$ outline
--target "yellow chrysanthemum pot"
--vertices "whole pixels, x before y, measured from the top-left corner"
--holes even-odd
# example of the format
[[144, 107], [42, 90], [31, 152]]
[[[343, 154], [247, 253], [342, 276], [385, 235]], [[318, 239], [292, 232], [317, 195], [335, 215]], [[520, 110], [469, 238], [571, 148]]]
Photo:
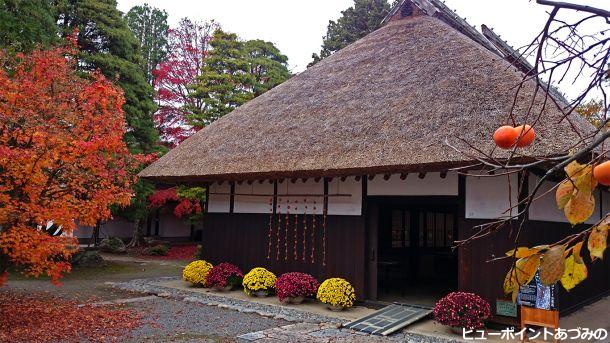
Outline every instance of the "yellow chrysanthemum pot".
[[352, 285], [344, 279], [340, 278], [331, 278], [324, 281], [320, 286], [317, 293], [317, 299], [321, 302], [327, 305], [330, 310], [339, 311], [352, 307], [355, 300], [355, 291]]
[[183, 280], [191, 283], [192, 285], [197, 286], [206, 287], [206, 279], [209, 272], [213, 267], [212, 264], [204, 260], [197, 260], [188, 264], [183, 270]]
[[261, 267], [256, 267], [258, 268], [254, 268], [244, 276], [242, 284], [244, 289], [244, 292], [250, 296], [265, 297], [273, 292], [276, 280], [276, 276], [271, 272], [266, 269]]

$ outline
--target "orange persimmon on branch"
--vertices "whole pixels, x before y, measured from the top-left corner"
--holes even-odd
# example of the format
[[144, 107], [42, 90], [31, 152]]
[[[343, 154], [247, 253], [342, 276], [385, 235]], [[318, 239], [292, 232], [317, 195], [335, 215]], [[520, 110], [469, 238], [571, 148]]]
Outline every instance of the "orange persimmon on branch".
[[[74, 241], [70, 235], [76, 224], [94, 225], [97, 221], [110, 218], [109, 205], [128, 205], [131, 195], [129, 190], [134, 177], [132, 172], [136, 159], [130, 155], [123, 140], [125, 125], [122, 109], [124, 98], [121, 90], [96, 72], [82, 76], [76, 71], [73, 51], [68, 48], [56, 48], [49, 50], [37, 50], [26, 55], [22, 54], [10, 55], [0, 51], [0, 276], [0, 282], [6, 279], [9, 266], [29, 276], [47, 275], [56, 283], [63, 273], [70, 270], [69, 258], [74, 249]], [[50, 222], [61, 229], [62, 235], [49, 234], [46, 229]]]

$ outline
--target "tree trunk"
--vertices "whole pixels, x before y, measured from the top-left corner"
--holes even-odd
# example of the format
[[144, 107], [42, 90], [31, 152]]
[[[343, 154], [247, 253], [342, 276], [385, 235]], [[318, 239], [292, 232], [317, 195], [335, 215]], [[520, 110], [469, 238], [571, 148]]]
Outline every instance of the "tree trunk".
[[134, 229], [132, 238], [131, 242], [126, 246], [129, 248], [138, 247], [142, 245], [143, 241], [143, 223], [146, 221], [143, 219], [136, 219], [134, 223]]
[[100, 227], [101, 226], [100, 222], [97, 222], [93, 230], [91, 239], [94, 246], [95, 247], [97, 247], [99, 245], [99, 241]]

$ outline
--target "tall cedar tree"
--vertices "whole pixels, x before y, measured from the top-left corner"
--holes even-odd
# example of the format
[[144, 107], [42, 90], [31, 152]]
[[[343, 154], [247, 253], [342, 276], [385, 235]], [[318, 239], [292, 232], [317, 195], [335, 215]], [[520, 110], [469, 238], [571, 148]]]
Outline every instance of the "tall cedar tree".
[[136, 162], [129, 153], [122, 137], [126, 129], [122, 108], [124, 98], [121, 90], [98, 73], [91, 73], [84, 79], [76, 70], [73, 52], [60, 48], [49, 50], [38, 50], [25, 54], [19, 53], [14, 56], [0, 51], [0, 164], [0, 257], [0, 286], [7, 276], [7, 267], [12, 266], [30, 276], [48, 275], [55, 283], [63, 273], [70, 270], [69, 258], [76, 240], [56, 235], [54, 231], [45, 230], [50, 220], [69, 234], [77, 222], [84, 225], [94, 225], [97, 221], [110, 218], [110, 205], [127, 205], [131, 197], [130, 186], [134, 178], [130, 173]]
[[123, 89], [126, 101], [123, 108], [129, 129], [125, 135], [125, 140], [132, 152], [148, 152], [153, 150], [158, 140], [158, 134], [153, 123], [153, 114], [156, 110], [156, 106], [153, 100], [153, 88], [147, 83], [144, 71], [140, 68], [142, 61], [139, 49], [139, 43], [130, 30], [120, 12], [116, 7], [116, 0], [58, 0], [56, 6], [57, 21], [63, 35], [68, 36], [78, 31], [77, 41], [80, 51], [78, 67], [84, 71], [100, 70], [108, 78], [115, 81]]
[[188, 86], [195, 83], [198, 77], [202, 76], [204, 61], [210, 49], [210, 43], [213, 33], [218, 26], [213, 22], [202, 22], [192, 21], [187, 18], [183, 18], [176, 28], [169, 29], [169, 49], [167, 57], [153, 72], [155, 78], [154, 87], [157, 92], [157, 101], [159, 108], [155, 115], [155, 122], [163, 140], [172, 145], [178, 144], [195, 132], [192, 127], [186, 123], [187, 108], [196, 113], [200, 113], [205, 104], [202, 100], [191, 96], [193, 89]]
[[200, 110], [187, 107], [187, 119], [190, 125], [200, 128], [205, 126], [230, 112], [237, 107], [281, 83], [291, 76], [287, 68], [287, 58], [272, 43], [259, 40], [242, 42], [235, 34], [227, 33], [219, 29], [214, 32], [210, 45], [212, 49], [205, 60], [201, 76], [197, 78], [196, 83], [191, 86], [193, 90], [192, 97], [201, 101], [205, 105]]
[[168, 50], [168, 33], [169, 27], [167, 23], [168, 16], [166, 12], [157, 8], [151, 7], [147, 4], [139, 6], [135, 6], [129, 10], [125, 16], [128, 25], [134, 35], [140, 42], [142, 59], [142, 67], [146, 75], [147, 82], [152, 86], [154, 82], [153, 72], [162, 61], [166, 58]]
[[326, 34], [323, 38], [322, 48], [319, 54], [312, 54], [313, 61], [308, 66], [308, 67], [313, 65], [337, 51], [361, 38], [380, 27], [382, 21], [389, 12], [393, 5], [388, 4], [387, 0], [355, 0], [353, 6], [341, 12], [341, 17], [335, 21], [329, 21]]
[[48, 0], [0, 0], [0, 48], [8, 48], [15, 51], [31, 51], [37, 43], [47, 47], [58, 40], [57, 29], [53, 12], [53, 8]]

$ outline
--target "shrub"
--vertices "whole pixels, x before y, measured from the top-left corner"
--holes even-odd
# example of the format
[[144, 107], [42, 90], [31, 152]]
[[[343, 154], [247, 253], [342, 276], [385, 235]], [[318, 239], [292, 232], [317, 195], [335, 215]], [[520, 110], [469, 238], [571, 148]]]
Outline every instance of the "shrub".
[[275, 283], [275, 287], [279, 300], [282, 301], [286, 298], [291, 297], [311, 297], [315, 296], [319, 285], [318, 281], [309, 274], [296, 272], [282, 274]]
[[126, 247], [124, 243], [120, 238], [114, 237], [110, 237], [105, 239], [100, 242], [100, 250], [104, 252], [115, 253], [125, 253], [126, 251]]
[[244, 276], [241, 270], [236, 266], [230, 263], [220, 263], [212, 268], [208, 274], [206, 282], [209, 287], [218, 287], [223, 288], [227, 286], [235, 286], [241, 284]]
[[244, 292], [251, 296], [252, 292], [263, 291], [267, 291], [268, 294], [273, 291], [276, 280], [276, 276], [271, 272], [266, 269], [261, 267], [254, 268], [245, 275], [242, 284], [244, 288]]
[[477, 295], [472, 293], [458, 292], [452, 292], [437, 302], [434, 309], [435, 320], [444, 325], [455, 327], [464, 328], [472, 330], [479, 329], [484, 326], [484, 322], [491, 314], [489, 303]]
[[203, 260], [198, 260], [190, 263], [184, 268], [183, 273], [183, 280], [190, 282], [195, 285], [206, 287], [206, 279], [209, 272], [213, 267], [212, 264]]
[[323, 282], [318, 289], [317, 294], [317, 299], [328, 305], [335, 306], [339, 306], [347, 308], [352, 307], [355, 300], [355, 291], [352, 285], [344, 279], [340, 278], [330, 278]]
[[161, 244], [144, 249], [143, 253], [144, 255], [155, 256], [166, 256], [168, 253], [170, 249], [167, 245]]

